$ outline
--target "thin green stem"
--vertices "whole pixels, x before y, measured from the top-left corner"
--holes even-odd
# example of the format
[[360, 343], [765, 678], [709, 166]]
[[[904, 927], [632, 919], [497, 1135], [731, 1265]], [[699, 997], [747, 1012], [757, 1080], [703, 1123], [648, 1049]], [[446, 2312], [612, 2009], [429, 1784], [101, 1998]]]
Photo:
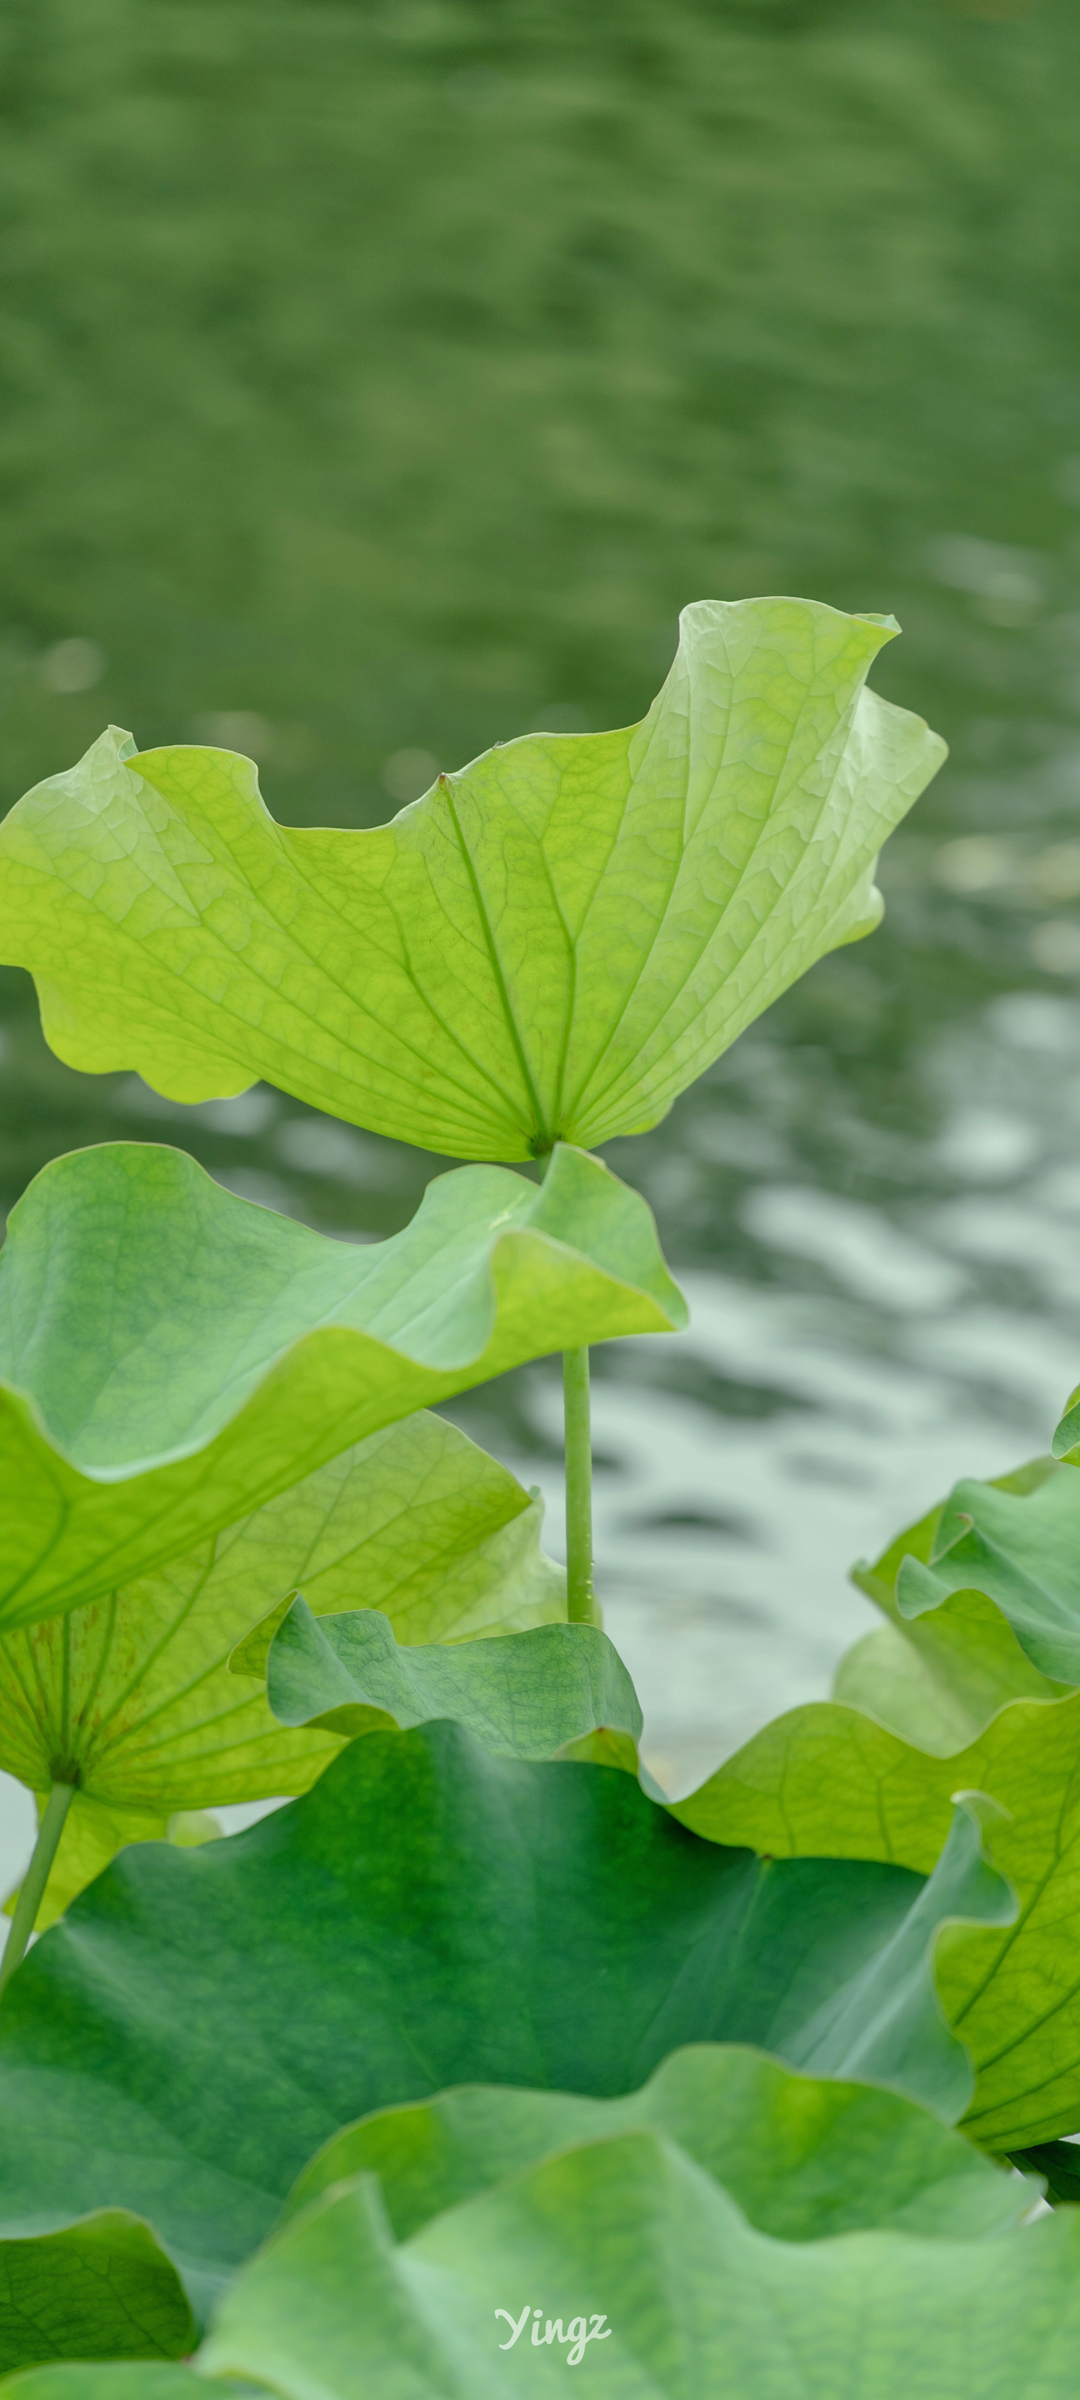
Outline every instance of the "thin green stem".
[[0, 1967], [0, 1996], [23, 1957], [31, 1937], [75, 1788], [70, 1784], [56, 1781], [51, 1788], [30, 1863], [19, 1893]]
[[587, 1621], [594, 1616], [591, 1481], [592, 1469], [591, 1453], [589, 1352], [587, 1347], [563, 1352], [565, 1432], [567, 1588], [568, 1620]]

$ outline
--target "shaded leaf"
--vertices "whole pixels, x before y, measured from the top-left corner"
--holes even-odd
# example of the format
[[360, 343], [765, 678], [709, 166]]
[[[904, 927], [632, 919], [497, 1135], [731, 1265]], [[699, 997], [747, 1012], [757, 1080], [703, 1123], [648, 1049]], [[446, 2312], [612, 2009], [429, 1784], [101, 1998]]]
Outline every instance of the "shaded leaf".
[[1019, 2224], [1040, 2189], [1009, 2175], [927, 2111], [897, 2094], [874, 2086], [808, 2078], [753, 2050], [733, 2045], [684, 2049], [669, 2055], [643, 2089], [624, 2098], [600, 2100], [563, 2093], [463, 2086], [423, 2103], [378, 2112], [337, 2134], [305, 2169], [289, 2197], [287, 2215], [294, 2216], [319, 2194], [359, 2173], [376, 2174], [395, 2237], [404, 2241], [436, 2215], [563, 2147], [631, 2130], [650, 2130], [670, 2137], [726, 2188], [753, 2224], [780, 2239], [804, 2241], [858, 2228], [881, 2227], [966, 2239]]
[[[898, 1606], [897, 1583], [906, 1559], [926, 1564], [941, 1544], [941, 1526], [949, 1503], [942, 1503], [897, 1537], [876, 1562], [855, 1568], [853, 1580], [889, 1620], [879, 1632], [863, 1637], [842, 1660], [832, 1686], [835, 1699], [868, 1711], [916, 1746], [944, 1757], [976, 1738], [1001, 1707], [1016, 1697], [1060, 1698], [1068, 1687], [1041, 1674], [1029, 1659], [997, 1604], [978, 1590], [959, 1590], [931, 1612], [910, 1619]], [[979, 1489], [1019, 1496], [1036, 1492], [1055, 1471], [1052, 1460], [1040, 1459]]]
[[197, 2297], [268, 2230], [302, 2165], [341, 2125], [370, 2110], [472, 2080], [610, 2095], [636, 2089], [672, 2049], [697, 2041], [753, 2042], [813, 2071], [897, 2080], [906, 2064], [913, 2096], [962, 2106], [967, 2064], [932, 2007], [933, 1911], [1002, 1910], [1003, 1888], [969, 1852], [967, 1877], [954, 1844], [936, 1887], [898, 1866], [810, 1860], [769, 1862], [695, 1838], [617, 1769], [496, 1760], [446, 1722], [348, 1745], [309, 1794], [240, 1835], [185, 1853], [163, 1844], [129, 1848], [29, 1953], [6, 1991], [0, 2018], [0, 2101], [7, 2137], [0, 2159], [0, 2224], [119, 2203], [149, 2216]]
[[1073, 2400], [1080, 2329], [1080, 2216], [1070, 2210], [999, 2240], [944, 2243], [914, 2235], [864, 2231], [810, 2244], [778, 2242], [748, 2224], [729, 2195], [675, 2143], [641, 2131], [569, 2149], [440, 2216], [404, 2244], [395, 2244], [373, 2180], [362, 2178], [315, 2203], [246, 2268], [226, 2296], [199, 2361], [212, 2371], [264, 2374], [288, 2400], [350, 2400], [359, 2392], [396, 2400], [488, 2400], [564, 2391], [567, 2364], [576, 2355], [600, 2400], [687, 2400], [913, 2400]]
[[679, 656], [643, 724], [602, 736], [533, 734], [491, 750], [384, 827], [362, 831], [282, 828], [264, 810], [254, 765], [230, 752], [181, 747], [135, 756], [131, 739], [111, 728], [78, 765], [28, 793], [0, 828], [0, 956], [35, 973], [47, 1039], [68, 1064], [92, 1071], [134, 1066], [157, 1089], [185, 1102], [240, 1091], [260, 1076], [338, 1116], [453, 1156], [512, 1160], [545, 1153], [558, 1138], [585, 1146], [650, 1126], [739, 1032], [824, 952], [871, 930], [882, 910], [873, 880], [877, 849], [941, 764], [945, 747], [920, 721], [863, 689], [867, 669], [896, 624], [793, 599], [700, 603], [683, 614]]
[[57, 2232], [0, 2241], [0, 2374], [51, 2359], [179, 2358], [192, 2349], [195, 2333], [190, 2310], [175, 2269], [144, 2222], [124, 2210], [99, 2211]]
[[455, 1718], [495, 1756], [540, 1760], [596, 1729], [609, 1727], [636, 1739], [642, 1728], [641, 1712], [629, 1675], [609, 1640], [591, 1624], [559, 1624], [461, 1646], [398, 1647], [388, 1617], [370, 1609], [316, 1619], [302, 1597], [296, 1599], [271, 1643], [267, 1668], [267, 1698], [276, 1717], [290, 1728], [315, 1723], [347, 1738], [388, 1722], [407, 1728], [438, 1718]]
[[1080, 1695], [1055, 1703], [1013, 1701], [967, 1749], [943, 1759], [921, 1751], [855, 1710], [829, 1703], [795, 1710], [766, 1728], [673, 1813], [700, 1833], [724, 1843], [747, 1842], [782, 1856], [871, 1856], [926, 1867], [946, 1832], [952, 1794], [977, 1785], [1010, 1812], [992, 1831], [994, 1860], [1019, 1893], [1020, 1913], [1011, 1930], [947, 1929], [939, 1944], [937, 1973], [943, 2004], [974, 2060], [978, 2086], [964, 2123], [977, 2139], [993, 2150], [1012, 2150], [1072, 2131], [1080, 2121], [1080, 1988], [1072, 1929], [1080, 1912]]
[[1062, 2140], [1034, 2146], [1026, 2150], [1017, 2150], [1011, 2154], [1014, 2164], [1024, 2172], [1039, 2176], [1045, 2181], [1047, 2197], [1052, 2204], [1080, 2205], [1080, 2150], [1074, 2141]]
[[545, 1351], [685, 1323], [685, 1307], [659, 1256], [650, 1210], [599, 1163], [567, 1148], [557, 1151], [542, 1187], [498, 1168], [463, 1169], [432, 1182], [411, 1225], [385, 1242], [360, 1246], [328, 1238], [225, 1192], [180, 1152], [151, 1145], [116, 1144], [74, 1154], [45, 1168], [12, 1215], [0, 1266], [0, 1446], [0, 1624], [8, 1629], [111, 1591], [206, 1539], [372, 1431]]
[[[0, 1766], [41, 1794], [55, 1776], [78, 1784], [37, 1921], [40, 1930], [51, 1923], [124, 1842], [164, 1838], [175, 1812], [293, 1793], [307, 1789], [341, 1744], [327, 1731], [286, 1732], [268, 1707], [265, 1689], [266, 1611], [302, 1574], [315, 1612], [368, 1597], [406, 1638], [456, 1639], [565, 1614], [565, 1576], [538, 1548], [542, 1510], [509, 1473], [445, 1421], [423, 1413], [376, 1433], [224, 1532], [119, 1591], [31, 1627], [0, 1636]], [[246, 1636], [253, 1645], [250, 1678], [238, 1681], [228, 1662]]]

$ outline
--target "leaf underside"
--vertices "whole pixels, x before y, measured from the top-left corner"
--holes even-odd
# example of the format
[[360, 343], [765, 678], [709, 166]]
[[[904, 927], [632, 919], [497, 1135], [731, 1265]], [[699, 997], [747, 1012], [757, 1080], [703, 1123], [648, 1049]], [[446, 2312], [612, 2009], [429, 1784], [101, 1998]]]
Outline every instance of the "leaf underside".
[[[341, 1745], [327, 1730], [288, 1731], [269, 1709], [265, 1690], [266, 1614], [303, 1574], [311, 1610], [318, 1615], [366, 1599], [400, 1642], [472, 1644], [477, 1635], [527, 1628], [565, 1615], [565, 1577], [539, 1548], [542, 1508], [505, 1469], [443, 1419], [423, 1413], [374, 1434], [237, 1525], [109, 1596], [0, 1638], [0, 1766], [41, 1795], [55, 1779], [79, 1782], [36, 1923], [44, 1930], [126, 1842], [165, 1838], [174, 1813], [298, 1792], [308, 1788]], [[237, 1676], [237, 1647], [252, 1650], [249, 1674]]]
[[1009, 2151], [1074, 2131], [1080, 2120], [1080, 1975], [1069, 1929], [1080, 1915], [1080, 1694], [1057, 1702], [1014, 1701], [1001, 1710], [973, 1745], [943, 1758], [920, 1750], [861, 1712], [830, 1702], [796, 1710], [767, 1727], [674, 1813], [703, 1835], [727, 1843], [745, 1841], [783, 1856], [874, 1856], [925, 1868], [937, 1854], [956, 1790], [979, 1788], [1008, 1812], [992, 1829], [993, 1859], [1019, 1895], [1019, 1916], [1006, 1932], [969, 1928], [947, 1931], [939, 1945], [938, 1980], [947, 2013], [974, 2060], [978, 2083], [965, 2126], [987, 2148]]
[[894, 624], [784, 598], [695, 605], [683, 614], [679, 655], [644, 723], [605, 735], [531, 735], [489, 751], [385, 826], [367, 831], [287, 829], [265, 812], [252, 763], [229, 752], [177, 747], [135, 756], [131, 739], [111, 728], [77, 767], [28, 793], [0, 827], [0, 957], [35, 974], [47, 1037], [61, 1058], [87, 1071], [134, 1067], [158, 1090], [184, 1102], [239, 1092], [259, 1076], [343, 1118], [452, 1156], [509, 1161], [546, 1153], [557, 1139], [587, 1147], [650, 1126], [741, 1030], [823, 953], [870, 930], [881, 913], [873, 877], [878, 848], [939, 767], [945, 747], [921, 722], [864, 689], [865, 674]]
[[463, 1168], [434, 1181], [404, 1232], [370, 1246], [332, 1240], [222, 1190], [184, 1154], [154, 1145], [116, 1144], [73, 1154], [44, 1169], [13, 1213], [0, 1264], [0, 1627], [6, 1630], [109, 1593], [211, 1536], [378, 1429], [539, 1354], [633, 1332], [671, 1329], [686, 1322], [685, 1306], [661, 1259], [649, 1208], [594, 1159], [560, 1148], [542, 1187], [498, 1167]]

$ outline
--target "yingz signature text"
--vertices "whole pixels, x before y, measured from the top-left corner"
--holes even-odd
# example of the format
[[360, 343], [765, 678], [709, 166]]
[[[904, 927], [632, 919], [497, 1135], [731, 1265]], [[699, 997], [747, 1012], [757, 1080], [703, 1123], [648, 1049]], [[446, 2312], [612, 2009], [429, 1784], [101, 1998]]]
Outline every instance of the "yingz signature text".
[[573, 2366], [581, 2362], [588, 2342], [610, 2338], [611, 2330], [604, 2314], [589, 2317], [579, 2316], [570, 2320], [564, 2334], [562, 2319], [547, 2319], [542, 2330], [543, 2311], [538, 2308], [531, 2311], [528, 2303], [516, 2322], [508, 2310], [495, 2309], [495, 2317], [504, 2319], [511, 2329], [510, 2338], [497, 2346], [503, 2350], [513, 2349], [531, 2313], [533, 2317], [531, 2340], [533, 2346], [538, 2347], [555, 2342], [569, 2346], [566, 2364]]

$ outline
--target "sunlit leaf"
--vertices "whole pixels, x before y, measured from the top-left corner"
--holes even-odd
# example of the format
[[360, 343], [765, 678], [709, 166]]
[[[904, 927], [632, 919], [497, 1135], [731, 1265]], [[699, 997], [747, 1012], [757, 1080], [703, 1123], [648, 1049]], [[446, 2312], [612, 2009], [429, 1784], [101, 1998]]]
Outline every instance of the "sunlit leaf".
[[[265, 1658], [278, 1593], [286, 1609], [299, 1574], [317, 1614], [364, 1597], [402, 1640], [458, 1641], [499, 1628], [524, 1627], [565, 1614], [564, 1575], [538, 1547], [542, 1510], [510, 1473], [442, 1419], [423, 1413], [382, 1430], [195, 1550], [95, 1602], [0, 1638], [0, 1766], [43, 1794], [54, 1777], [78, 1782], [37, 1922], [47, 1927], [125, 1842], [177, 1836], [176, 1812], [304, 1791], [341, 1746], [327, 1731], [286, 1732], [266, 1703]], [[238, 1681], [245, 1637], [251, 1642], [250, 1673]]]
[[749, 2225], [731, 2197], [676, 2142], [637, 2132], [574, 2146], [439, 2216], [406, 2242], [395, 2244], [373, 2181], [363, 2178], [325, 2195], [254, 2259], [227, 2294], [199, 2361], [212, 2372], [262, 2375], [288, 2400], [348, 2400], [363, 2392], [387, 2400], [489, 2399], [563, 2391], [568, 2365], [576, 2361], [601, 2400], [914, 2400], [1073, 2400], [1080, 2329], [1080, 2216], [1069, 2210], [997, 2241], [941, 2242], [911, 2234], [865, 2232], [809, 2243], [777, 2241]]
[[766, 1861], [695, 1838], [616, 1769], [497, 1760], [445, 1721], [402, 1734], [375, 1733], [346, 1747], [309, 1794], [240, 1835], [185, 1852], [162, 1843], [129, 1848], [32, 1949], [6, 1990], [0, 2017], [0, 2227], [108, 2204], [132, 2207], [152, 2221], [196, 2301], [267, 2232], [303, 2164], [338, 2128], [373, 2108], [424, 2098], [464, 2080], [613, 2095], [638, 2088], [671, 2050], [696, 2041], [752, 2042], [816, 2073], [884, 2080], [940, 2108], [962, 2108], [971, 2070], [934, 2004], [931, 1961], [940, 1921], [968, 1913], [1000, 1922], [1009, 1896], [983, 1863], [965, 1815], [931, 1883], [897, 1866], [821, 1860]]
[[[938, 1592], [938, 1604], [931, 1612], [911, 1617], [900, 1610], [896, 1585], [907, 1560], [925, 1566], [940, 1548], [947, 1501], [898, 1536], [875, 1563], [856, 1568], [852, 1579], [886, 1616], [886, 1626], [862, 1638], [841, 1662], [832, 1687], [836, 1699], [865, 1710], [918, 1747], [945, 1756], [972, 1742], [1005, 1703], [1019, 1697], [1060, 1698], [1068, 1687], [1040, 1673], [1019, 1642], [1005, 1614], [983, 1588]], [[975, 1490], [1016, 1496], [1036, 1495], [1055, 1470], [1044, 1458]]]
[[733, 2044], [684, 2049], [669, 2056], [642, 2090], [620, 2099], [600, 2100], [564, 2093], [465, 2085], [422, 2103], [380, 2111], [335, 2136], [301, 2174], [286, 2206], [290, 2217], [335, 2184], [361, 2173], [376, 2174], [395, 2237], [404, 2241], [436, 2215], [567, 2145], [632, 2130], [654, 2131], [677, 2143], [727, 2189], [753, 2224], [780, 2239], [803, 2241], [870, 2226], [965, 2239], [1014, 2227], [1030, 2211], [1038, 2187], [1010, 2175], [928, 2112], [893, 2092], [872, 2086], [809, 2078], [756, 2051]]
[[78, 765], [28, 793], [0, 828], [0, 956], [36, 975], [46, 1035], [60, 1056], [81, 1069], [137, 1068], [155, 1088], [183, 1101], [239, 1092], [259, 1076], [341, 1117], [457, 1157], [512, 1160], [545, 1153], [558, 1138], [585, 1146], [656, 1123], [678, 1093], [821, 954], [872, 929], [882, 908], [873, 880], [877, 849], [941, 764], [945, 747], [921, 722], [863, 688], [868, 667], [896, 624], [790, 598], [700, 603], [683, 614], [680, 653], [644, 723], [607, 735], [529, 735], [489, 751], [381, 829], [300, 831], [277, 825], [262, 806], [254, 765], [230, 752], [181, 747], [141, 755], [113, 728]]
[[937, 1973], [943, 2004], [976, 2063], [977, 2087], [965, 2124], [978, 2140], [994, 2150], [1012, 2150], [1074, 2131], [1080, 2122], [1080, 1997], [1073, 1930], [1080, 1916], [1080, 1695], [1057, 1702], [1017, 1701], [1005, 1706], [974, 1744], [944, 1759], [920, 1750], [856, 1710], [830, 1703], [797, 1709], [763, 1730], [674, 1813], [701, 1834], [725, 1843], [746, 1842], [783, 1856], [877, 1857], [926, 1868], [938, 1853], [955, 1791], [978, 1786], [1009, 1812], [992, 1830], [993, 1859], [1020, 1895], [1020, 1916], [1008, 1932], [948, 1930], [939, 1944]]
[[54, 2233], [0, 2240], [0, 2374], [50, 2359], [179, 2358], [191, 2350], [195, 2336], [191, 2313], [175, 2269], [143, 2221], [123, 2210], [104, 2210]]
[[414, 1220], [402, 1233], [370, 1246], [333, 1240], [225, 1192], [179, 1151], [119, 1143], [73, 1154], [44, 1169], [13, 1213], [0, 1265], [0, 1443], [0, 1623], [5, 1630], [110, 1592], [203, 1541], [373, 1431], [542, 1352], [685, 1322], [685, 1307], [662, 1262], [649, 1209], [598, 1162], [566, 1148], [557, 1152], [542, 1187], [497, 1167], [461, 1169], [431, 1183]]
[[555, 1624], [470, 1644], [398, 1647], [388, 1617], [372, 1610], [316, 1618], [302, 1597], [297, 1597], [274, 1638], [267, 1661], [267, 1698], [275, 1716], [289, 1728], [314, 1724], [348, 1738], [389, 1722], [405, 1728], [440, 1718], [454, 1718], [496, 1756], [542, 1760], [597, 1728], [611, 1728], [636, 1739], [642, 1728], [641, 1712], [629, 1675], [605, 1634], [589, 1623]]

